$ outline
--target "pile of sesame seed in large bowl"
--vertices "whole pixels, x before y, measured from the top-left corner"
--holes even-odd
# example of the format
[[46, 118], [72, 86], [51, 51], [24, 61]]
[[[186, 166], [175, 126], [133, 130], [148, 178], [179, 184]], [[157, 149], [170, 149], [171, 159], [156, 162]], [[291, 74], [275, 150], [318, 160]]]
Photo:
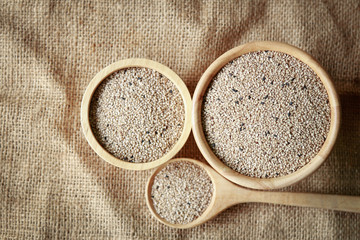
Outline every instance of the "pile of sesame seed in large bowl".
[[272, 189], [287, 186], [304, 178], [317, 169], [330, 153], [338, 133], [340, 113], [340, 108], [338, 98], [329, 76], [313, 58], [302, 50], [283, 43], [273, 42], [252, 42], [230, 50], [213, 62], [202, 76], [195, 91], [193, 99], [193, 128], [195, 139], [203, 155], [213, 168], [225, 177], [237, 184], [256, 189]]

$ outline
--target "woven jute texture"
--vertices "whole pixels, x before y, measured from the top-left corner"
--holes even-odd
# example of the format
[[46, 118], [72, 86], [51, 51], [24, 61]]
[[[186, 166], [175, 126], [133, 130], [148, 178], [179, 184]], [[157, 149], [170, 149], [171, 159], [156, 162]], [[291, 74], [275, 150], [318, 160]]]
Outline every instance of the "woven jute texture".
[[[327, 210], [249, 203], [233, 206], [208, 223], [192, 229], [182, 230], [172, 229], [158, 222], [150, 215], [144, 200], [145, 183], [153, 170], [136, 172], [117, 168], [100, 159], [92, 150], [82, 134], [80, 122], [80, 107], [82, 96], [89, 82], [99, 70], [118, 60], [133, 57], [142, 57], [160, 62], [174, 70], [185, 82], [192, 94], [202, 73], [220, 55], [233, 47], [255, 40], [268, 40], [283, 41], [301, 48], [313, 55], [333, 77], [342, 105], [342, 126], [337, 143], [330, 157], [314, 174], [297, 184], [282, 190], [297, 192], [360, 195], [360, 82], [360, 1], [302, 1], [298, 0], [262, 1], [131, 1], [8, 1], [0, 0], [0, 239], [222, 239], [360, 239], [360, 214], [339, 212]], [[204, 160], [191, 136], [185, 146], [177, 156]]]

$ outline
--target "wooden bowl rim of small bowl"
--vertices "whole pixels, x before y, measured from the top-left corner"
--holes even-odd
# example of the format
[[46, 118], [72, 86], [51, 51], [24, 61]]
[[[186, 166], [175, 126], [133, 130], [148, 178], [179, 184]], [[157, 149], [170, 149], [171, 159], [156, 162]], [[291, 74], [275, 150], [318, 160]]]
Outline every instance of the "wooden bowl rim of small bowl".
[[[330, 153], [335, 143], [338, 133], [340, 125], [340, 102], [333, 83], [329, 75], [313, 57], [304, 51], [298, 48], [282, 42], [261, 41], [247, 43], [234, 48], [228, 51], [215, 60], [207, 69], [202, 76], [197, 85], [193, 97], [193, 102], [192, 127], [195, 140], [201, 152], [210, 165], [223, 176], [229, 180], [239, 185], [250, 188], [257, 189], [274, 189], [288, 186], [301, 180], [313, 173], [323, 163]], [[203, 97], [209, 84], [218, 71], [233, 59], [245, 54], [263, 50], [267, 50], [285, 53], [295, 57], [309, 66], [318, 76], [322, 82], [328, 94], [331, 112], [331, 119], [330, 128], [326, 140], [317, 155], [307, 164], [293, 173], [281, 177], [264, 179], [246, 176], [239, 173], [224, 164], [212, 151], [206, 140], [202, 127], [201, 114]]]
[[[84, 135], [89, 144], [96, 153], [104, 160], [111, 164], [121, 168], [132, 170], [144, 170], [154, 168], [168, 161], [181, 149], [189, 137], [191, 130], [191, 116], [192, 100], [188, 89], [183, 81], [176, 73], [166, 66], [160, 63], [148, 59], [136, 58], [126, 59], [118, 61], [106, 67], [96, 74], [94, 78], [90, 82], [83, 96], [81, 107], [81, 123]], [[181, 94], [184, 104], [185, 116], [183, 129], [180, 137], [173, 147], [167, 153], [156, 160], [144, 163], [131, 163], [117, 158], [105, 150], [98, 142], [92, 131], [89, 119], [89, 115], [91, 100], [94, 93], [103, 80], [107, 78], [111, 74], [122, 69], [131, 68], [133, 67], [141, 67], [155, 70], [163, 75], [173, 82]]]

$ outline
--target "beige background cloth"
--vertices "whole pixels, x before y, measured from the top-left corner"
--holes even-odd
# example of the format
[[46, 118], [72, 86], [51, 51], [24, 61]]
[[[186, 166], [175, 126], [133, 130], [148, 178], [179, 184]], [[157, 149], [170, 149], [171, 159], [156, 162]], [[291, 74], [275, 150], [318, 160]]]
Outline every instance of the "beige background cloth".
[[[360, 214], [306, 208], [250, 203], [235, 206], [227, 210], [213, 220], [194, 229], [178, 230], [164, 226], [152, 218], [145, 204], [144, 195], [145, 183], [153, 170], [137, 172], [119, 169], [100, 159], [88, 145], [81, 131], [80, 118], [80, 103], [86, 87], [94, 75], [104, 67], [118, 60], [133, 57], [149, 58], [169, 66], [184, 80], [192, 94], [200, 77], [207, 67], [221, 54], [234, 47], [253, 40], [270, 40], [283, 41], [304, 49], [318, 59], [333, 78], [342, 103], [342, 128], [336, 145], [331, 155], [320, 169], [308, 178], [284, 190], [299, 192], [360, 195], [360, 81], [360, 1], [304, 1], [298, 0], [258, 1], [126, 1], [7, 1], [0, 0], [0, 230], [0, 239], [58, 239], [107, 238], [130, 239], [360, 239]], [[177, 156], [203, 159], [191, 135], [186, 145]]]

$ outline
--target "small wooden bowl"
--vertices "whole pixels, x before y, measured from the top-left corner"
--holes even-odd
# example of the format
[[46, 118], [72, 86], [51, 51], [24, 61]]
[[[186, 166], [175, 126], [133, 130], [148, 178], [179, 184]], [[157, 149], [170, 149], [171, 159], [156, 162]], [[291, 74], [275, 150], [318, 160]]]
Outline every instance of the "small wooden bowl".
[[[90, 82], [84, 94], [81, 107], [81, 123], [85, 137], [92, 148], [100, 157], [109, 163], [121, 168], [133, 170], [144, 170], [154, 168], [170, 160], [182, 147], [185, 143], [191, 131], [191, 113], [192, 103], [190, 94], [185, 84], [178, 75], [169, 68], [157, 62], [146, 59], [126, 59], [114, 63], [101, 70]], [[172, 149], [160, 158], [151, 162], [143, 163], [133, 163], [122, 160], [115, 157], [104, 149], [99, 143], [93, 134], [89, 120], [89, 114], [91, 99], [96, 89], [104, 79], [105, 79], [111, 74], [121, 69], [131, 68], [132, 67], [142, 67], [152, 69], [160, 73], [173, 82], [178, 89], [182, 97], [185, 110], [185, 117], [183, 130], [180, 137]]]
[[[249, 188], [258, 189], [273, 189], [288, 186], [301, 180], [315, 171], [324, 161], [330, 153], [335, 143], [338, 134], [340, 123], [340, 105], [338, 97], [330, 77], [317, 61], [307, 53], [298, 48], [284, 43], [264, 41], [265, 42], [252, 42], [234, 48], [223, 54], [211, 64], [202, 76], [195, 90], [193, 98], [193, 118], [192, 120], [194, 137], [199, 148], [205, 158], [213, 168], [226, 178], [235, 183]], [[244, 54], [251, 52], [259, 51], [266, 50], [282, 52], [295, 57], [306, 64], [318, 75], [326, 89], [329, 98], [331, 113], [331, 118], [330, 129], [325, 142], [316, 156], [307, 164], [295, 172], [285, 176], [274, 178], [264, 179], [245, 176], [233, 170], [224, 164], [221, 160], [217, 158], [208, 144], [203, 131], [201, 116], [203, 97], [210, 82], [222, 67], [232, 60]]]

